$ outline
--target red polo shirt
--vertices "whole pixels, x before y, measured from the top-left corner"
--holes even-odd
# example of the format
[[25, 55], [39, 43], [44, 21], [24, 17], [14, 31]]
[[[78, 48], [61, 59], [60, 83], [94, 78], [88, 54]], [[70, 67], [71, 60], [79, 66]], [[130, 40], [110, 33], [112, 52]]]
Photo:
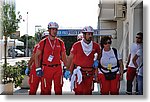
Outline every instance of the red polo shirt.
[[[60, 59], [61, 61], [60, 57], [61, 59], [61, 53], [65, 51], [66, 51], [65, 48], [64, 42], [58, 38], [55, 38], [55, 40], [50, 40], [47, 36], [46, 38], [40, 41], [38, 45], [38, 49], [42, 52], [42, 49], [43, 51], [43, 53], [40, 54], [43, 56], [43, 64], [51, 65], [54, 64], [61, 64]], [[47, 59], [51, 56], [49, 55], [53, 56], [53, 57], [52, 61], [50, 61]], [[45, 39], [46, 41], [45, 45], [44, 49], [43, 49], [44, 41]]]

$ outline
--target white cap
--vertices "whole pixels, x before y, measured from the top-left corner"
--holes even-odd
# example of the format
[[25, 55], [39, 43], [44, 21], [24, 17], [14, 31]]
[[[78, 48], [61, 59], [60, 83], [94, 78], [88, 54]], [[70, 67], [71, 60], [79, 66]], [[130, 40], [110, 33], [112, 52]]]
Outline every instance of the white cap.
[[81, 33], [77, 35], [77, 40], [80, 40], [81, 39], [82, 41], [83, 37], [83, 33]]
[[50, 32], [45, 32], [42, 34], [42, 38], [50, 34], [48, 33]]

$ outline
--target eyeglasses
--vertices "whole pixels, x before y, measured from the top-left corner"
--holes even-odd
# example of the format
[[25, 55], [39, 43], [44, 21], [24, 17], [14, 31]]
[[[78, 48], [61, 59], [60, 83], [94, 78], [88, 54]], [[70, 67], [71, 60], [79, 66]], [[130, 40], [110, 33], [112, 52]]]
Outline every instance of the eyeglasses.
[[138, 39], [143, 39], [140, 37], [135, 37]]
[[105, 45], [110, 44], [111, 44], [111, 41], [106, 42], [104, 43]]

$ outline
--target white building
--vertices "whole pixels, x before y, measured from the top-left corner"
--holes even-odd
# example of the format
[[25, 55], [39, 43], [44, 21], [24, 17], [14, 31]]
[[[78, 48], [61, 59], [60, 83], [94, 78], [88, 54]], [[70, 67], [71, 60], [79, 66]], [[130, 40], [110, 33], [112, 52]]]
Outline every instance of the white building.
[[130, 45], [134, 42], [136, 34], [139, 32], [143, 32], [143, 1], [141, 0], [99, 0], [99, 7], [98, 24], [98, 29], [105, 29], [106, 31], [111, 29], [113, 32], [109, 34], [112, 34], [113, 40], [112, 46], [118, 48], [120, 52], [123, 56], [123, 61], [125, 62], [127, 59], [129, 52]]

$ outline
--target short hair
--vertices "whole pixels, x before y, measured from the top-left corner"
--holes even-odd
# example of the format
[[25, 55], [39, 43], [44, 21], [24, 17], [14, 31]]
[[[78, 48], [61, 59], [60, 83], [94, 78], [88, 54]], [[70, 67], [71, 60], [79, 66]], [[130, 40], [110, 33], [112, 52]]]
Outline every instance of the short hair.
[[143, 40], [143, 34], [144, 33], [140, 32], [136, 34], [139, 35]]
[[100, 41], [101, 48], [104, 48], [104, 45], [109, 39], [112, 43], [111, 38], [110, 36], [102, 36], [101, 39], [101, 43]]

